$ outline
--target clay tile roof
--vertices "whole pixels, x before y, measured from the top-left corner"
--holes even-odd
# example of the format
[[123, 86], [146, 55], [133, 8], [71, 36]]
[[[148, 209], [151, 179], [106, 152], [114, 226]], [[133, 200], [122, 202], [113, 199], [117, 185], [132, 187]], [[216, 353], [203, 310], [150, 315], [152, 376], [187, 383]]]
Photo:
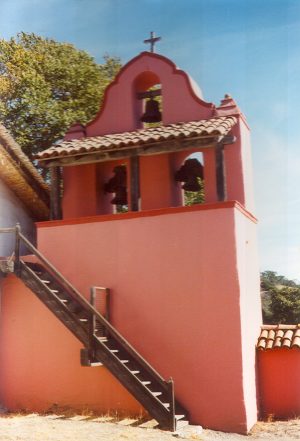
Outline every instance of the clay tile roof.
[[187, 122], [176, 123], [163, 126], [142, 129], [130, 132], [125, 132], [121, 133], [90, 137], [65, 141], [50, 148], [38, 154], [36, 158], [41, 161], [53, 158], [71, 156], [84, 153], [90, 153], [98, 151], [108, 151], [148, 144], [173, 139], [199, 137], [226, 135], [236, 123], [237, 119], [231, 116], [221, 116], [206, 120], [202, 120]]
[[296, 325], [290, 325], [281, 324], [277, 325], [262, 325], [260, 335], [258, 339], [257, 346], [258, 350], [263, 350], [285, 348], [300, 348], [300, 324]]

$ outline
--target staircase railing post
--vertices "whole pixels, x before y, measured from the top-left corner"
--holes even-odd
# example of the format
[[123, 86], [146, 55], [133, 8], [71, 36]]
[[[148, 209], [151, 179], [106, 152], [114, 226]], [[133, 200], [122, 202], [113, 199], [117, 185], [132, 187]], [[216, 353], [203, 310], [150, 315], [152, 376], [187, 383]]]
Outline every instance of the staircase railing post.
[[169, 419], [169, 430], [173, 432], [176, 431], [176, 427], [175, 410], [175, 401], [174, 382], [171, 376], [167, 383], [168, 387], [168, 400], [170, 405], [169, 410], [170, 414]]
[[17, 223], [15, 229], [15, 251], [14, 270], [17, 274], [20, 270], [20, 237], [21, 227], [19, 223]]
[[[93, 314], [91, 314], [89, 320], [89, 348], [90, 358], [93, 359], [94, 357], [94, 337], [96, 329], [96, 316]], [[93, 307], [95, 306], [95, 300], [96, 292], [94, 288], [95, 287], [92, 287], [90, 293], [90, 302]]]

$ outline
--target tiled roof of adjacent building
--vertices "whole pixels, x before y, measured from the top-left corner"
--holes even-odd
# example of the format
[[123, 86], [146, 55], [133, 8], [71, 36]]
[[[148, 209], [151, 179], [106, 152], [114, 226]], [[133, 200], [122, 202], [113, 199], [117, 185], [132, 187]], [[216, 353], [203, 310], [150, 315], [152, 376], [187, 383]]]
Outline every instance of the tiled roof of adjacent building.
[[210, 137], [215, 136], [226, 135], [236, 123], [237, 119], [231, 116], [222, 116], [205, 120], [177, 123], [163, 126], [142, 129], [130, 132], [126, 132], [114, 134], [109, 134], [101, 136], [87, 137], [62, 142], [38, 154], [36, 159], [45, 160], [57, 157], [62, 157], [101, 151], [121, 150], [122, 148], [137, 147], [147, 144], [151, 144], [168, 140], [186, 138]]
[[290, 325], [281, 324], [277, 325], [264, 325], [261, 327], [261, 331], [260, 335], [258, 339], [257, 348], [260, 350], [267, 350], [281, 348], [300, 348], [300, 324], [296, 325]]

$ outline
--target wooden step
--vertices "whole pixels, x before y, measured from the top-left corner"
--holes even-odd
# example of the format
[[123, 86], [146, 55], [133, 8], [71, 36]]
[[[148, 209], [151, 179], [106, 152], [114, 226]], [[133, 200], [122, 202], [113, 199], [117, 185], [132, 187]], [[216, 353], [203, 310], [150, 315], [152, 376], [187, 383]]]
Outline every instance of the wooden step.
[[162, 395], [162, 392], [152, 392], [151, 390], [152, 395], [156, 397]]
[[178, 420], [180, 420], [186, 417], [185, 416], [184, 414], [180, 415], [177, 415], [176, 413], [175, 418]]
[[189, 426], [189, 421], [185, 420], [179, 420], [181, 421], [177, 421], [176, 424], [176, 431], [178, 431], [188, 426]]

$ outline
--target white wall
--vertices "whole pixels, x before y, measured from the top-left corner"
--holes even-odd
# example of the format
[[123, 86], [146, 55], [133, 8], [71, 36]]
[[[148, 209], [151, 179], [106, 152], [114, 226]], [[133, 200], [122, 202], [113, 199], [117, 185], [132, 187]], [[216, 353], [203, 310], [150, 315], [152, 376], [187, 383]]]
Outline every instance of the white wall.
[[[0, 178], [0, 228], [14, 227], [18, 221], [20, 223], [22, 232], [31, 242], [35, 243], [35, 226], [24, 205], [14, 194]], [[13, 234], [0, 234], [0, 256], [10, 256], [14, 248], [14, 239]]]

